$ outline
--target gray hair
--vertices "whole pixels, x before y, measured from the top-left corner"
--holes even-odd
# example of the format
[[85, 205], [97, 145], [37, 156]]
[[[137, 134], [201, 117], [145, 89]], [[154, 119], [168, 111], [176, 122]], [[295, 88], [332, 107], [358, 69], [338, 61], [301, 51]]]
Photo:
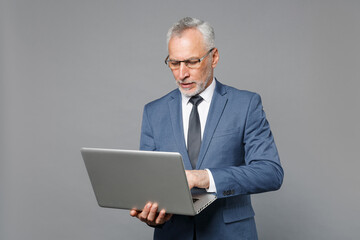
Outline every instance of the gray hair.
[[202, 34], [204, 41], [205, 44], [208, 49], [209, 50], [215, 47], [215, 35], [213, 27], [207, 22], [194, 18], [190, 17], [186, 17], [173, 24], [173, 26], [168, 30], [167, 37], [167, 45], [172, 37], [175, 36], [181, 36], [181, 35], [185, 30], [190, 29], [197, 29]]

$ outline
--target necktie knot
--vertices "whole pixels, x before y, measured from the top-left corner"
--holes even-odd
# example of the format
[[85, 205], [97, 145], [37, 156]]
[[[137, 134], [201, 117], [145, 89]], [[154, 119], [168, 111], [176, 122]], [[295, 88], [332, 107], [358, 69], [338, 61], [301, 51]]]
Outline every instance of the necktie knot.
[[190, 102], [195, 106], [197, 107], [203, 100], [204, 99], [200, 96], [198, 95], [194, 95], [196, 96], [191, 97], [189, 101]]

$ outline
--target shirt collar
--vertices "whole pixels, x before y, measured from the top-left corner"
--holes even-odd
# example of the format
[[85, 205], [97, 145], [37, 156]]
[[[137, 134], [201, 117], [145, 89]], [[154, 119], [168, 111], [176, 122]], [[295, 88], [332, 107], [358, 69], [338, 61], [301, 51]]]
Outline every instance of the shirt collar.
[[[216, 83], [216, 81], [214, 77], [213, 80], [211, 84], [202, 92], [199, 94], [203, 99], [206, 102], [210, 103], [215, 89]], [[188, 104], [191, 97], [185, 96], [184, 94], [180, 94], [182, 95], [182, 101], [184, 104]]]

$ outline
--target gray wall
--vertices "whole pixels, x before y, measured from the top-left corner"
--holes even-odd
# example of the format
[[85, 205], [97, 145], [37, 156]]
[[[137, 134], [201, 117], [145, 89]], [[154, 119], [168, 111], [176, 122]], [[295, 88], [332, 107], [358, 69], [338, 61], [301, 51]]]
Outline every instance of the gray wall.
[[34, 239], [40, 240], [55, 239], [151, 239], [152, 230], [129, 216], [128, 211], [101, 208], [97, 206], [79, 150], [83, 146], [138, 149], [143, 104], [163, 95], [175, 87], [171, 73], [162, 62], [166, 55], [165, 35], [169, 26], [183, 16], [194, 16], [207, 20], [215, 27], [221, 59], [216, 71], [217, 78], [226, 84], [260, 93], [277, 143], [285, 173], [285, 180], [281, 191], [252, 196], [260, 239], [327, 239], [357, 239], [359, 228], [360, 177], [357, 173], [360, 167], [358, 150], [360, 131], [359, 95], [360, 43], [360, 1], [354, 1], [192, 1], [160, 1], [0, 0], [0, 240]]

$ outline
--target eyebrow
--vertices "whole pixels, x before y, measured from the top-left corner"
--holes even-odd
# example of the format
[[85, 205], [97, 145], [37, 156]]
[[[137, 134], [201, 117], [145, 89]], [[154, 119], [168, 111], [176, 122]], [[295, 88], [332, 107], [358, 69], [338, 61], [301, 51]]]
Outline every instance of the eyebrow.
[[170, 58], [170, 57], [169, 55], [169, 60], [172, 61], [184, 61], [188, 60], [201, 59], [198, 57], [193, 57], [187, 58], [183, 60], [179, 60]]

